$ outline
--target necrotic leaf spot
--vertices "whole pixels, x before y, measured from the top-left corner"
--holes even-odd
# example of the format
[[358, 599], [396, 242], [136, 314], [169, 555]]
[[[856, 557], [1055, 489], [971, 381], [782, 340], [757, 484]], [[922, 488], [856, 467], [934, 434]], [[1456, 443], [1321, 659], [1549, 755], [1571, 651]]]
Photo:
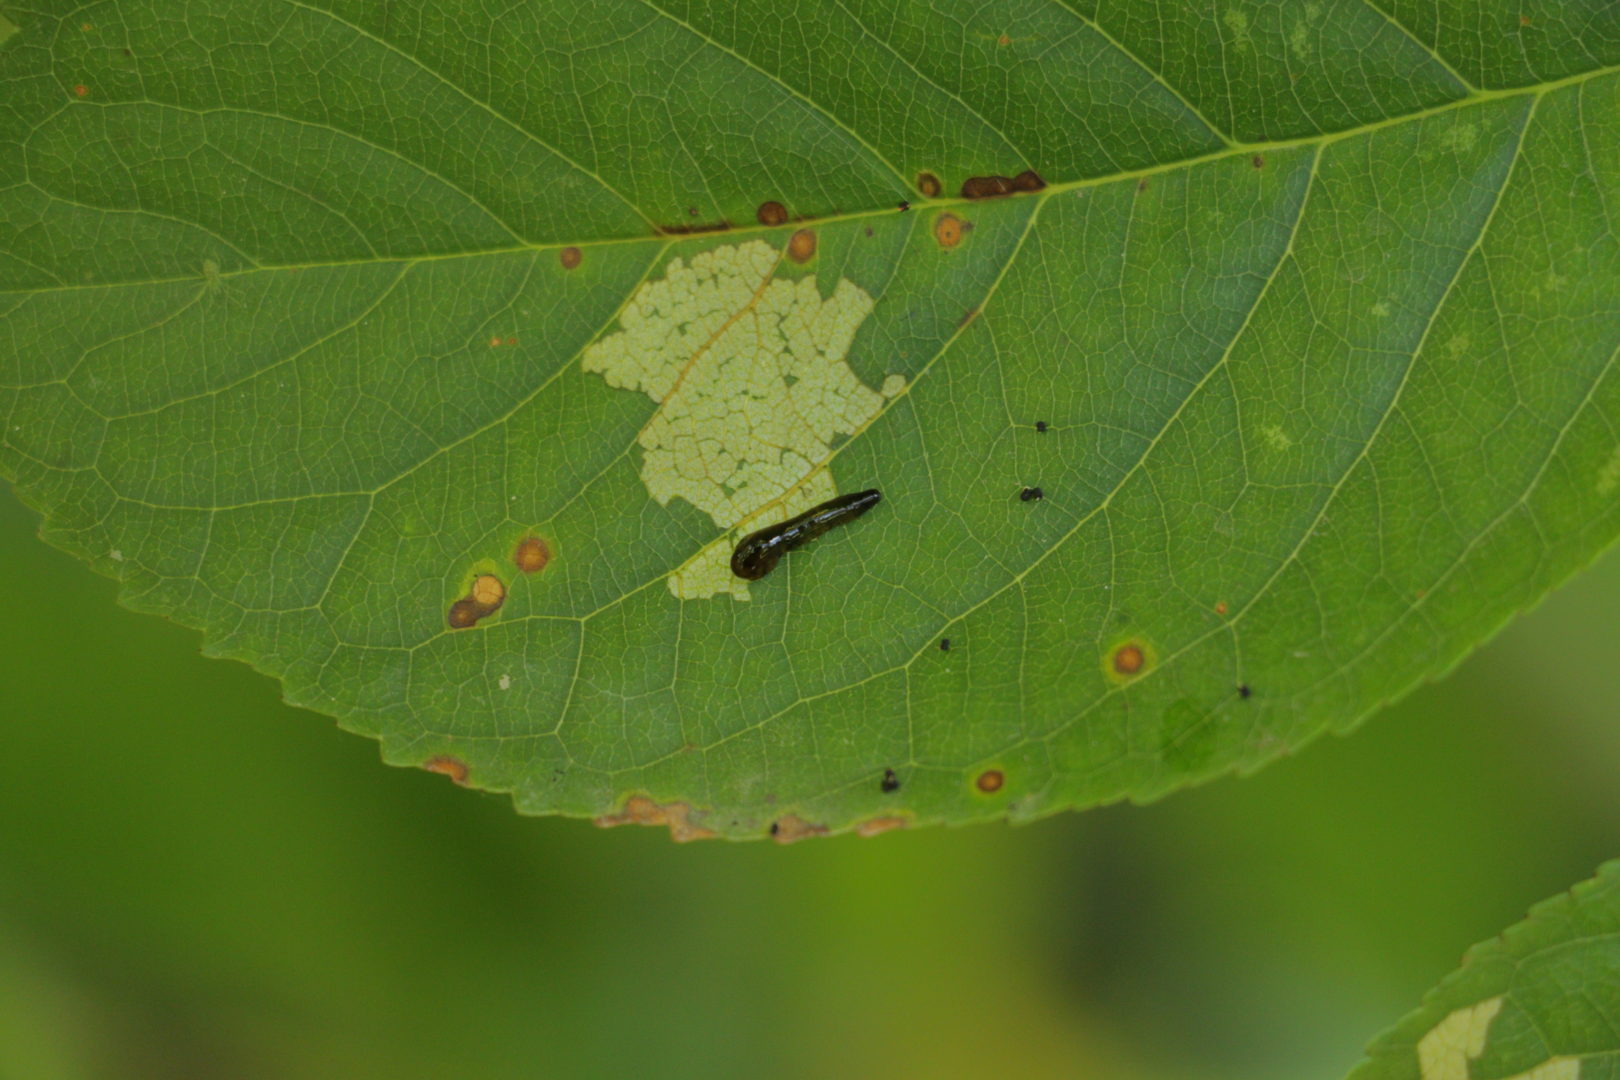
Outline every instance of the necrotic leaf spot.
[[760, 224], [766, 226], [779, 226], [787, 221], [787, 209], [781, 203], [774, 201], [768, 201], [763, 203], [757, 208], [756, 217]]
[[1004, 775], [1000, 769], [990, 769], [980, 773], [975, 782], [977, 789], [986, 794], [993, 793], [1000, 790], [1004, 783]]
[[460, 629], [472, 627], [476, 624], [482, 613], [476, 603], [469, 597], [463, 597], [452, 604], [448, 610], [447, 619], [448, 625], [453, 629]]
[[504, 601], [505, 595], [504, 583], [493, 574], [483, 574], [476, 577], [468, 597], [480, 608], [480, 615], [488, 614], [498, 609]]
[[438, 755], [427, 760], [422, 767], [428, 771], [447, 776], [455, 783], [459, 785], [465, 785], [469, 776], [469, 769], [466, 763], [452, 756], [446, 755]]
[[787, 254], [792, 260], [798, 263], [804, 263], [815, 255], [817, 244], [817, 239], [814, 231], [807, 229], [802, 229], [795, 232], [789, 241]]
[[938, 177], [930, 172], [923, 172], [918, 175], [916, 183], [918, 190], [923, 196], [930, 199], [938, 197], [943, 189]]
[[550, 559], [549, 549], [541, 538], [534, 536], [527, 536], [520, 541], [514, 550], [513, 561], [521, 573], [532, 574], [545, 568]]
[[1145, 662], [1145, 656], [1140, 646], [1134, 643], [1128, 643], [1116, 649], [1112, 661], [1112, 665], [1115, 672], [1119, 674], [1128, 676], [1138, 674], [1142, 669]]
[[562, 267], [566, 270], [571, 270], [579, 266], [582, 260], [582, 253], [578, 247], [570, 246], [562, 249], [559, 253], [559, 260]]
[[737, 577], [747, 580], [756, 580], [771, 572], [784, 553], [813, 540], [832, 528], [853, 521], [881, 501], [881, 494], [875, 488], [836, 497], [784, 521], [766, 527], [748, 535], [738, 544], [731, 559], [731, 570]]
[[937, 241], [942, 248], [950, 249], [959, 245], [965, 232], [971, 228], [971, 224], [953, 214], [945, 213], [937, 218], [934, 225], [934, 233]]

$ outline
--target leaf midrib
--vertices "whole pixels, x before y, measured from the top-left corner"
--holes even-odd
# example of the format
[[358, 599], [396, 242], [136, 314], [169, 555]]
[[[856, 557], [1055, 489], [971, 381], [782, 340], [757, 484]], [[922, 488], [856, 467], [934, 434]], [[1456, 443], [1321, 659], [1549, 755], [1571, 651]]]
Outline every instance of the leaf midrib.
[[[1067, 192], [1148, 177], [1256, 153], [1329, 145], [1399, 125], [1445, 114], [1473, 105], [1528, 96], [1538, 98], [1551, 92], [1620, 72], [1620, 65], [1609, 65], [1532, 86], [1480, 91], [1439, 105], [1335, 131], [1286, 139], [1236, 143], [1216, 151], [1179, 158], [1149, 166], [1048, 184], [1039, 192], [1006, 196], [1010, 199], [1033, 198], [1041, 201]], [[412, 265], [515, 254], [557, 251], [570, 247], [593, 250], [662, 241], [665, 249], [676, 243], [702, 238], [689, 235], [658, 233], [599, 239], [581, 239], [421, 254], [277, 263], [260, 262], [238, 269], [221, 271], [214, 276], [221, 280], [246, 278], [259, 273], [402, 264]], [[31, 288], [0, 289], [0, 296], [29, 296], [198, 282], [202, 275], [186, 275]], [[833, 225], [893, 215], [896, 208], [887, 206], [830, 214], [796, 223], [799, 227]], [[744, 238], [780, 230], [783, 226], [766, 226], [753, 223], [701, 235], [710, 239]], [[946, 210], [980, 202], [957, 196], [938, 198], [914, 205], [913, 210]], [[106, 107], [86, 102], [73, 102], [69, 107]], [[146, 210], [128, 210], [132, 213], [153, 213]]]

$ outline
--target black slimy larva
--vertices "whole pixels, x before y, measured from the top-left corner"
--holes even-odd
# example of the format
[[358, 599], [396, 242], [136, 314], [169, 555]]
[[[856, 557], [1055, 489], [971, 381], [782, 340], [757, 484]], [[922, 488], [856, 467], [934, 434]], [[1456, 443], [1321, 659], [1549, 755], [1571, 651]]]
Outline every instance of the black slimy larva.
[[731, 559], [731, 569], [735, 575], [746, 580], [756, 580], [771, 572], [784, 553], [815, 539], [831, 528], [852, 521], [881, 501], [881, 493], [874, 488], [864, 491], [838, 496], [784, 521], [766, 527], [748, 535], [738, 544]]

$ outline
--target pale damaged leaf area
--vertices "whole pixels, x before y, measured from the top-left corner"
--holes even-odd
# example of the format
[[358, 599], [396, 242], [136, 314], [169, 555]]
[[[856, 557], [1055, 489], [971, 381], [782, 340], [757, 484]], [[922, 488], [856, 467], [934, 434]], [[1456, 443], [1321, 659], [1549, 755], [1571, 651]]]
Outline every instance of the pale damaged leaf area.
[[1620, 861], [1603, 866], [1596, 878], [1534, 908], [1527, 919], [1496, 939], [1471, 949], [1462, 968], [1433, 991], [1423, 1007], [1377, 1041], [1368, 1051], [1368, 1060], [1351, 1073], [1350, 1080], [1589, 1080], [1611, 1077], [1620, 1052]]
[[[667, 827], [676, 838], [805, 838], [945, 822], [1030, 819], [1255, 769], [1437, 676], [1620, 536], [1620, 3], [1510, 0], [1224, 0], [1218, 8], [1158, 0], [891, 3], [655, 0], [374, 3], [359, 0], [139, 0], [0, 3], [0, 472], [44, 518], [43, 535], [119, 581], [123, 603], [199, 628], [207, 653], [244, 660], [281, 681], [287, 699], [380, 741], [384, 759], [510, 796], [521, 811]], [[836, 496], [871, 489], [881, 500], [745, 583], [727, 565], [739, 537]], [[1511, 993], [1490, 1028], [1486, 1057], [1514, 1015]]]
[[727, 593], [736, 600], [749, 600], [748, 583], [732, 574], [728, 561], [738, 536], [791, 516], [838, 494], [828, 464], [836, 438], [857, 435], [904, 386], [904, 377], [890, 374], [878, 392], [864, 385], [844, 360], [860, 324], [872, 310], [872, 297], [847, 279], [839, 281], [824, 300], [813, 275], [791, 280], [774, 277], [783, 253], [756, 239], [739, 246], [722, 246], [670, 264], [663, 279], [643, 284], [620, 315], [621, 329], [586, 348], [584, 370], [601, 373], [611, 387], [643, 391], [661, 405], [637, 437], [642, 451], [641, 475], [650, 496], [663, 506], [678, 496], [708, 515], [724, 533], [666, 578], [672, 595], [689, 601]]

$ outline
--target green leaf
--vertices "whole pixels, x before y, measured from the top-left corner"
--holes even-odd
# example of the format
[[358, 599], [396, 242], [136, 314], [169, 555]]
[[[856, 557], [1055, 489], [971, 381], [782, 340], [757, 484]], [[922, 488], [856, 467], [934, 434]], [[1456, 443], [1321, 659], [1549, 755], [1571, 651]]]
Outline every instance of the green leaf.
[[[519, 810], [670, 822], [677, 835], [759, 836], [1040, 815], [1251, 769], [1433, 677], [1605, 547], [1620, 530], [1620, 249], [1620, 6], [1505, 0], [1235, 0], [1199, 14], [1168, 0], [798, 4], [604, 0], [593, 5], [145, 0], [77, 6], [51, 1], [3, 11], [20, 28], [0, 48], [0, 466], [46, 518], [45, 537], [122, 580], [124, 602], [203, 629], [206, 649], [280, 677], [288, 698], [382, 741], [385, 757], [513, 795]], [[746, 584], [725, 568], [738, 537], [833, 495], [876, 487], [884, 501]], [[955, 196], [967, 179], [1031, 171], [1047, 186], [982, 201]]]
[[1495, 940], [1476, 945], [1464, 958], [1464, 965], [1427, 996], [1422, 1006], [1373, 1043], [1364, 1062], [1351, 1072], [1349, 1080], [1466, 1080], [1485, 1077], [1518, 1080], [1589, 1080], [1611, 1076], [1620, 1055], [1620, 860], [1600, 867], [1597, 877], [1533, 908], [1528, 918]]

